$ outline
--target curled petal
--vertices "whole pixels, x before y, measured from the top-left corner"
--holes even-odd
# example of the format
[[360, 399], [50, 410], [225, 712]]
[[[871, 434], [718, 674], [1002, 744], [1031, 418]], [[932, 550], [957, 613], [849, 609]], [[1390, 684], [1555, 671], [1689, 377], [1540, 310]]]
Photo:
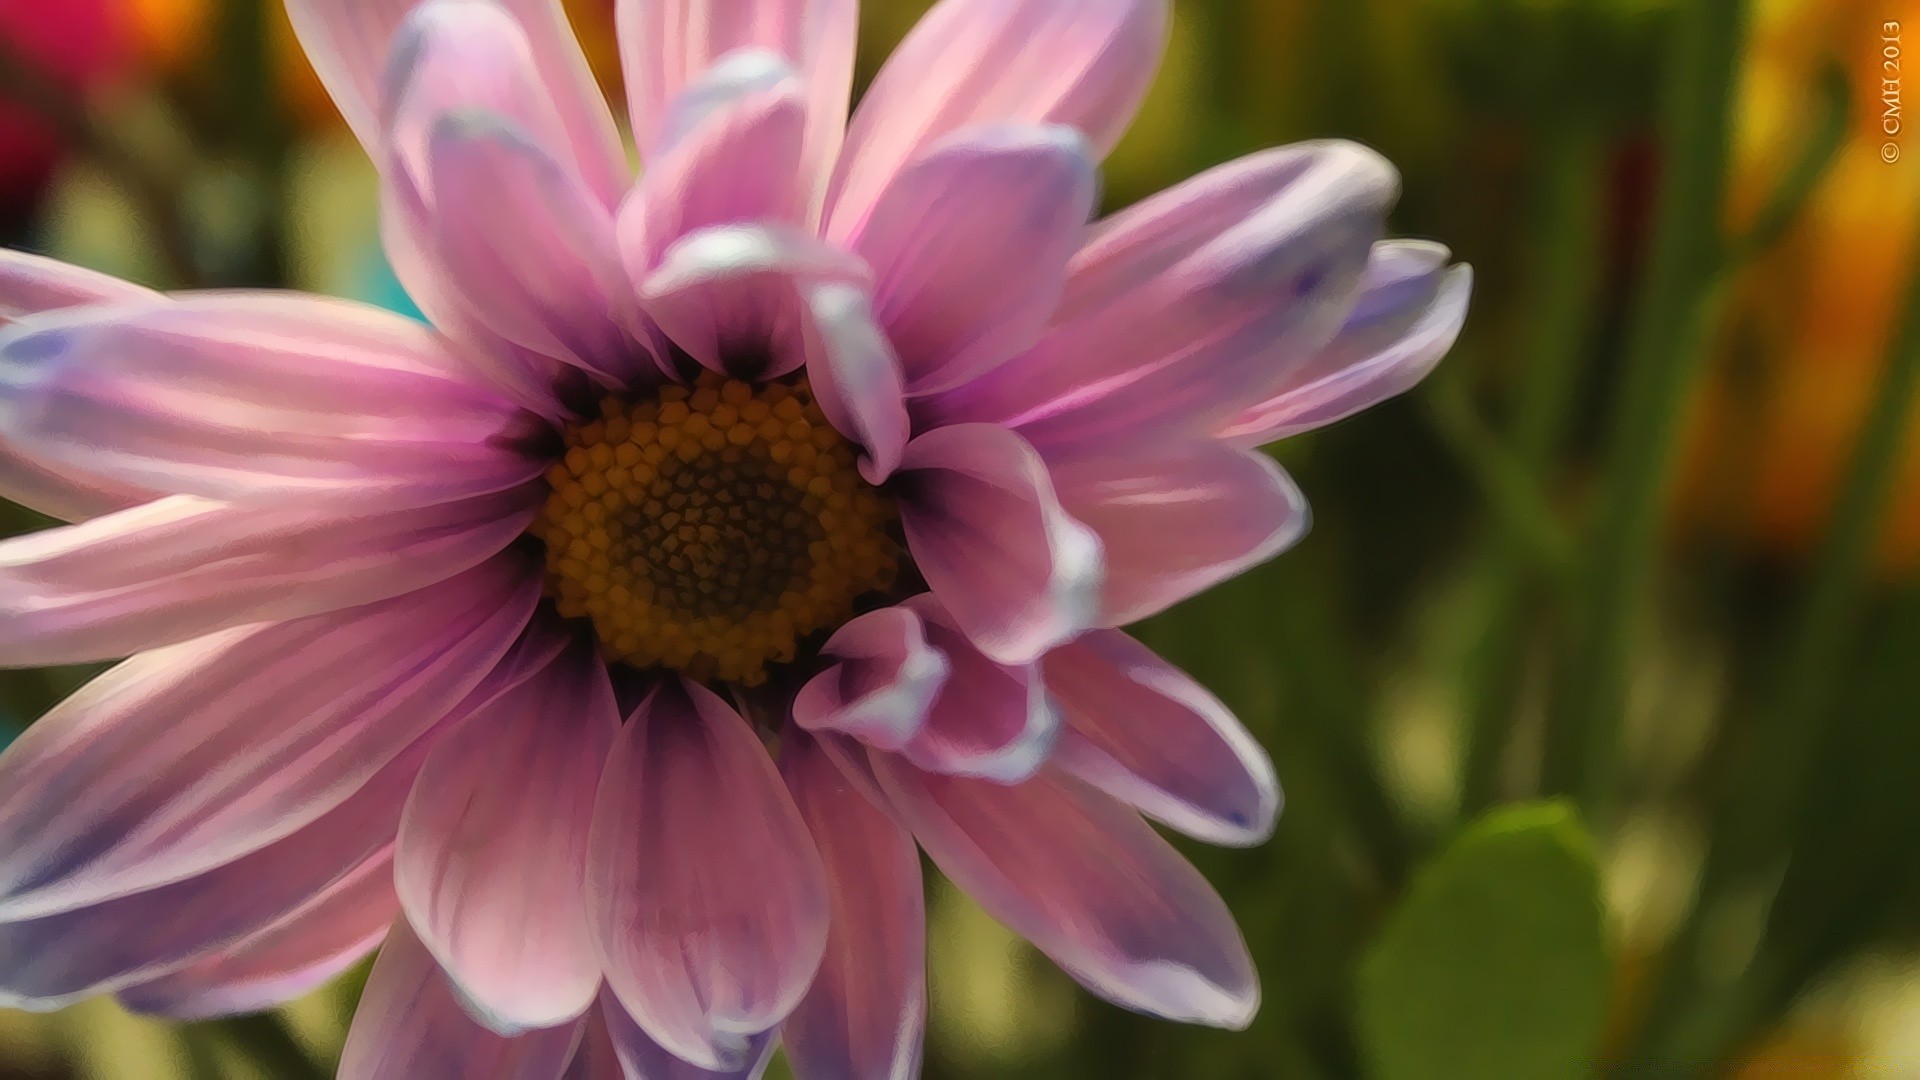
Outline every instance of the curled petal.
[[782, 1027], [786, 1052], [798, 1080], [898, 1080], [919, 1074], [926, 1009], [925, 970], [925, 920], [920, 861], [911, 835], [852, 783], [809, 735], [790, 732], [782, 738], [781, 768], [803, 818], [808, 822], [825, 865], [833, 904], [825, 958], [808, 994]]
[[1233, 418], [1218, 435], [1242, 447], [1264, 445], [1342, 420], [1412, 388], [1430, 372], [1453, 345], [1465, 321], [1472, 282], [1471, 268], [1460, 264], [1437, 273], [1430, 293], [1420, 278], [1395, 280], [1363, 294], [1361, 303], [1335, 340], [1307, 363], [1276, 395]]
[[806, 287], [800, 314], [808, 377], [824, 414], [837, 430], [866, 451], [859, 466], [869, 483], [881, 483], [898, 467], [909, 436], [910, 423], [904, 397], [901, 366], [888, 339], [874, 318], [868, 299], [859, 287], [835, 282]]
[[849, 231], [842, 240], [872, 266], [876, 316], [904, 363], [908, 390], [919, 394], [951, 388], [1002, 362], [1040, 337], [1059, 300], [1069, 259], [1081, 244], [1096, 195], [1095, 169], [1084, 140], [1070, 128], [998, 125], [963, 130], [933, 145], [895, 177], [864, 222], [835, 224]]
[[1099, 540], [1061, 507], [1042, 458], [1017, 434], [991, 425], [969, 424], [932, 430], [908, 444], [902, 465], [901, 519], [915, 562], [947, 611], [984, 654], [1003, 663], [1024, 664], [1097, 622], [1103, 566]]
[[354, 1015], [338, 1071], [339, 1080], [390, 1080], [401, 1077], [440, 1080], [484, 1077], [488, 1080], [556, 1080], [567, 1067], [585, 1022], [567, 1024], [514, 1037], [502, 1037], [469, 1018], [431, 954], [403, 919], [395, 923], [372, 970]]
[[366, 862], [280, 920], [218, 952], [154, 980], [123, 989], [116, 995], [123, 1006], [134, 1011], [179, 1020], [193, 1020], [263, 1011], [297, 998], [339, 975], [377, 948], [400, 910], [393, 886], [393, 862], [389, 852]]
[[1063, 509], [1100, 537], [1107, 573], [1101, 603], [1101, 625], [1118, 627], [1155, 614], [1286, 550], [1306, 534], [1311, 519], [1306, 499], [1289, 476], [1270, 457], [1210, 440], [1196, 441], [1052, 463], [1051, 475]]
[[895, 606], [863, 614], [837, 630], [821, 649], [825, 655], [840, 660], [808, 682], [796, 695], [791, 712], [796, 723], [809, 730], [838, 732], [856, 737], [883, 750], [898, 750], [912, 739], [926, 719], [927, 711], [950, 671], [945, 656], [929, 644], [919, 614], [909, 606]]
[[677, 680], [656, 689], [635, 712], [616, 738], [595, 811], [589, 858], [590, 915], [611, 990], [650, 1039], [696, 1067], [723, 1072], [747, 1068], [758, 1051], [755, 1039], [776, 1026], [800, 1000], [820, 963], [827, 929], [828, 901], [821, 865], [810, 837], [761, 742], [746, 721], [705, 687]]
[[527, 487], [432, 507], [367, 513], [345, 496], [236, 505], [189, 496], [173, 496], [79, 524], [0, 543], [0, 666], [50, 665], [110, 659], [249, 623], [287, 620], [367, 604], [433, 584], [497, 554], [525, 529], [542, 495]]
[[20, 919], [102, 902], [200, 874], [292, 834], [334, 810], [482, 685], [527, 623], [538, 597], [538, 579], [515, 562], [495, 560], [427, 589], [362, 608], [288, 622], [241, 628], [137, 656], [102, 675], [63, 702], [0, 756], [0, 919]]
[[942, 774], [979, 777], [1002, 783], [1015, 783], [1028, 779], [1045, 763], [1060, 733], [1061, 719], [1045, 691], [1037, 665], [1002, 665], [978, 650], [931, 593], [906, 599], [902, 605], [920, 614], [929, 645], [944, 657], [950, 672], [928, 709], [924, 722], [899, 752], [918, 767]]
[[1258, 1006], [1259, 991], [1250, 956], [1226, 906], [1201, 875], [1133, 811], [1073, 778], [1052, 771], [1024, 784], [1012, 786], [922, 773], [896, 758], [874, 752], [873, 764], [893, 803], [935, 864], [991, 915], [1032, 942], [1092, 992], [1122, 1006], [1169, 1019], [1234, 1028], [1246, 1027]]
[[686, 1060], [655, 1041], [611, 994], [604, 994], [601, 1010], [617, 1065], [627, 1076], [653, 1080], [758, 1080], [765, 1073], [775, 1046], [775, 1031], [760, 1032], [746, 1037], [739, 1052], [739, 1064], [716, 1070], [707, 1069]]
[[1109, 152], [1130, 123], [1151, 82], [1168, 39], [1168, 0], [942, 0], [922, 19], [884, 65], [854, 115], [829, 194], [830, 229], [840, 230], [842, 221], [863, 219], [889, 181], [925, 147], [949, 133], [975, 124], [1004, 121], [1063, 125], [1082, 131], [1097, 154]]
[[599, 958], [587, 929], [586, 850], [595, 792], [620, 717], [604, 664], [582, 645], [575, 645], [439, 739], [421, 772], [399, 831], [396, 883], [410, 921], [470, 1008], [489, 1027], [503, 1034], [558, 1025], [586, 1011], [601, 984]]
[[1256, 845], [1271, 835], [1280, 807], [1280, 791], [1271, 761], [1258, 743], [1222, 703], [1198, 683], [1119, 630], [1095, 630], [1049, 653], [1041, 664], [1047, 686], [1068, 724], [1055, 760], [1066, 771], [1186, 834], [1217, 844]]
[[1223, 167], [1137, 205], [1108, 225], [1074, 258], [1062, 304], [1051, 329], [1033, 348], [975, 381], [928, 403], [928, 420], [942, 422], [994, 422], [1014, 426], [1041, 449], [1115, 449], [1210, 434], [1214, 428], [1283, 385], [1294, 365], [1332, 338], [1353, 307], [1369, 252], [1397, 190], [1397, 174], [1378, 154], [1353, 144], [1323, 143], [1286, 148]]

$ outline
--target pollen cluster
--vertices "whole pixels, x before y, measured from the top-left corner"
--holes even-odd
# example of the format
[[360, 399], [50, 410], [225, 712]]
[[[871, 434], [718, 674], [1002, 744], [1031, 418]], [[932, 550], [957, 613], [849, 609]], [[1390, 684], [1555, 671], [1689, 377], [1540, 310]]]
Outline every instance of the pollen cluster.
[[901, 553], [888, 531], [894, 517], [891, 507], [856, 471], [854, 449], [828, 423], [804, 380], [757, 385], [707, 374], [693, 386], [668, 386], [646, 400], [606, 399], [599, 418], [566, 431], [566, 455], [546, 474], [552, 493], [530, 532], [545, 543], [548, 589], [562, 615], [591, 619], [607, 658], [639, 667], [667, 666], [699, 679], [754, 685], [766, 679], [768, 664], [793, 660], [802, 639], [850, 619], [860, 597], [892, 586]]

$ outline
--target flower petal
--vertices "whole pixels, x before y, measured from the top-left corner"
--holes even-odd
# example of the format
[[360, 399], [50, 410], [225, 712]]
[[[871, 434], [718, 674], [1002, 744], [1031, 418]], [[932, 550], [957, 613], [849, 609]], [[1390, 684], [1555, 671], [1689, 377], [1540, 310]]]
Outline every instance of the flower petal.
[[642, 282], [640, 290], [644, 308], [674, 344], [709, 369], [748, 379], [772, 379], [789, 373], [808, 361], [804, 339], [803, 288], [827, 282], [865, 283], [867, 271], [858, 260], [798, 231], [733, 224], [708, 228], [689, 234], [668, 249], [660, 265]]
[[837, 240], [865, 258], [873, 270], [876, 316], [902, 359], [909, 392], [924, 393], [951, 388], [1004, 361], [1039, 338], [1059, 300], [1069, 259], [1081, 244], [1096, 198], [1096, 175], [1085, 141], [1071, 128], [1012, 125], [967, 128], [934, 144], [895, 176], [864, 221], [836, 219]]
[[[1241, 446], [1264, 445], [1342, 420], [1411, 388], [1424, 378], [1451, 348], [1465, 322], [1472, 282], [1471, 268], [1461, 264], [1444, 270], [1431, 296], [1397, 281], [1363, 297], [1357, 311], [1333, 342], [1305, 365], [1278, 394], [1237, 416], [1220, 431], [1220, 437]], [[1381, 326], [1398, 329], [1387, 341], [1379, 340]]]
[[582, 644], [575, 644], [525, 681], [482, 708], [437, 742], [408, 803], [399, 834], [395, 882], [411, 923], [445, 970], [460, 996], [487, 1026], [503, 1034], [558, 1025], [581, 1014], [592, 1003], [601, 983], [599, 958], [587, 929], [586, 849], [596, 787], [620, 718], [604, 663]]
[[158, 978], [223, 952], [285, 920], [371, 861], [382, 860], [391, 846], [403, 804], [430, 743], [424, 739], [387, 764], [365, 786], [297, 832], [273, 844], [200, 875], [147, 891], [45, 916], [0, 924], [0, 1008], [57, 1009], [85, 998]]
[[137, 656], [102, 675], [63, 702], [0, 755], [0, 919], [20, 919], [91, 904], [194, 876], [286, 837], [333, 810], [461, 703], [494, 669], [532, 615], [539, 579], [516, 561], [494, 560], [438, 585], [364, 608], [230, 631]]
[[881, 483], [898, 467], [909, 436], [910, 424], [905, 402], [901, 366], [862, 289], [837, 282], [805, 288], [801, 316], [808, 377], [825, 416], [840, 433], [866, 450], [859, 467], [869, 483]]
[[119, 1003], [136, 1012], [188, 1021], [263, 1011], [297, 998], [338, 976], [378, 947], [400, 910], [393, 886], [393, 862], [390, 852], [367, 861], [280, 920], [229, 947], [156, 979], [120, 990]]
[[1068, 4], [1052, 0], [942, 0], [919, 22], [880, 71], [852, 119], [827, 202], [833, 231], [844, 221], [862, 219], [896, 173], [934, 141], [965, 126], [996, 121], [1066, 125], [1084, 133], [1098, 156], [1110, 151], [1133, 118], [1155, 74], [1168, 34], [1169, 0], [1081, 0]]
[[1002, 665], [978, 651], [933, 594], [920, 594], [901, 604], [920, 615], [929, 645], [946, 659], [950, 672], [927, 711], [925, 721], [899, 752], [908, 760], [930, 772], [983, 778], [1004, 784], [1025, 781], [1044, 765], [1061, 731], [1061, 718], [1043, 687], [1037, 665]]
[[860, 615], [837, 630], [821, 649], [823, 654], [840, 660], [812, 679], [797, 693], [792, 708], [793, 720], [804, 729], [845, 733], [883, 750], [899, 750], [918, 732], [950, 669], [945, 656], [929, 644], [919, 614], [909, 606], [895, 606]]
[[248, 623], [288, 620], [367, 604], [434, 584], [492, 557], [524, 531], [542, 496], [532, 485], [434, 507], [366, 513], [350, 498], [301, 499], [239, 505], [177, 495], [80, 524], [0, 542], [0, 666], [35, 666], [111, 659]]
[[99, 272], [43, 256], [10, 249], [0, 249], [0, 326], [22, 317], [46, 311], [90, 304], [162, 301], [161, 295], [142, 286]]
[[781, 769], [803, 818], [807, 821], [824, 862], [833, 904], [825, 958], [808, 994], [782, 1027], [787, 1056], [798, 1080], [895, 1080], [919, 1075], [926, 1012], [924, 907], [920, 862], [911, 835], [855, 787], [809, 735], [788, 731], [781, 740]]
[[[473, 24], [496, 16], [489, 8], [500, 10], [522, 29], [530, 64], [555, 99], [553, 139], [565, 141], [569, 159], [608, 208], [614, 205], [627, 188], [630, 171], [605, 99], [600, 94], [558, 0], [431, 0], [437, 17]], [[391, 104], [386, 95], [390, 56], [402, 49], [401, 25], [411, 11], [424, 6], [417, 0], [287, 0], [288, 13], [307, 56], [350, 125], [378, 163], [384, 143], [383, 109]], [[495, 73], [476, 69], [476, 78]]]
[[809, 124], [804, 175], [809, 188], [821, 185], [839, 150], [848, 113], [858, 22], [858, 0], [616, 0], [617, 27], [632, 122], [643, 157], [652, 168], [657, 147], [666, 136], [674, 103], [712, 67], [739, 50], [764, 50], [782, 58], [803, 83]]
[[722, 1072], [748, 1067], [756, 1050], [751, 1038], [776, 1026], [798, 1002], [819, 966], [827, 930], [828, 900], [819, 856], [777, 772], [751, 727], [714, 694], [698, 684], [676, 681], [654, 690], [618, 735], [600, 790], [590, 843], [589, 895], [596, 908], [591, 914], [609, 985], [621, 1003], [653, 1040], [693, 1065]]
[[1250, 956], [1227, 907], [1202, 876], [1132, 810], [1058, 771], [1013, 786], [926, 774], [889, 755], [874, 753], [873, 764], [894, 803], [925, 850], [944, 873], [994, 917], [1029, 940], [1095, 994], [1124, 1007], [1174, 1020], [1240, 1029], [1250, 1022], [1260, 996]]
[[1055, 760], [1066, 771], [1176, 829], [1211, 843], [1242, 845], [1259, 844], [1272, 834], [1281, 799], [1275, 771], [1265, 751], [1222, 703], [1198, 683], [1122, 631], [1098, 629], [1050, 652], [1041, 663], [1047, 687], [1068, 724]]
[[1294, 365], [1330, 339], [1353, 307], [1362, 273], [1398, 186], [1395, 172], [1379, 155], [1351, 143], [1318, 143], [1286, 148], [1222, 167], [1130, 209], [1106, 226], [1075, 258], [1061, 307], [1049, 332], [1029, 351], [929, 405], [928, 422], [997, 422], [1018, 428], [1037, 447], [1123, 447], [1205, 434], [1281, 386]]
[[780, 58], [764, 52], [736, 53], [688, 89], [680, 124], [686, 125], [655, 151], [653, 162], [620, 212], [620, 247], [633, 281], [645, 280], [676, 241], [703, 228], [743, 222], [799, 226], [808, 194], [797, 182], [806, 122], [804, 90]]
[[932, 430], [909, 443], [903, 461], [902, 524], [916, 564], [945, 607], [981, 651], [999, 662], [1026, 663], [1095, 623], [1103, 570], [1099, 540], [1061, 508], [1041, 457], [1017, 434], [991, 425], [962, 425]]
[[603, 994], [601, 1013], [604, 1019], [618, 1064], [626, 1076], [652, 1080], [758, 1080], [766, 1071], [775, 1047], [775, 1030], [753, 1034], [745, 1039], [738, 1067], [715, 1071], [706, 1069], [685, 1060], [662, 1046], [644, 1031], [611, 994]]
[[212, 498], [243, 498], [293, 490], [353, 489], [368, 506], [419, 506], [503, 490], [539, 476], [540, 463], [508, 445], [531, 431], [527, 414], [453, 370], [439, 338], [412, 321], [347, 302], [264, 294], [211, 294], [160, 305], [74, 308], [23, 319], [0, 331], [0, 443], [33, 461], [79, 469], [113, 480]]
[[582, 1022], [582, 1033], [572, 1059], [560, 1080], [625, 1080], [625, 1074], [601, 1009], [592, 1009]]
[[429, 952], [404, 919], [396, 921], [372, 970], [349, 1031], [338, 1072], [339, 1080], [461, 1080], [483, 1077], [489, 1080], [558, 1080], [572, 1056], [585, 1024], [574, 1023], [507, 1038], [486, 1030], [468, 1016]]
[[1051, 464], [1051, 476], [1062, 507], [1099, 536], [1107, 568], [1099, 622], [1106, 626], [1122, 626], [1162, 611], [1279, 554], [1304, 536], [1311, 521], [1306, 499], [1288, 475], [1267, 456], [1206, 439]]

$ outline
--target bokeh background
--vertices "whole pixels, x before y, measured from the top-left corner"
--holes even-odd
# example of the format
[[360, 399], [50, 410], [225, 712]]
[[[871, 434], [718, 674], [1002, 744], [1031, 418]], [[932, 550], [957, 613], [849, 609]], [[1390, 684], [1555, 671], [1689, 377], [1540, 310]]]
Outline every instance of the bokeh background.
[[[1266, 1004], [1248, 1033], [1185, 1030], [1098, 1004], [946, 886], [933, 888], [928, 1078], [1421, 1077], [1731, 1076], [1920, 1077], [1920, 430], [1920, 291], [1920, 135], [1888, 100], [1889, 63], [1920, 52], [1917, 0], [1177, 0], [1173, 46], [1144, 116], [1107, 167], [1106, 201], [1115, 208], [1241, 153], [1300, 138], [1345, 135], [1385, 150], [1406, 178], [1395, 232], [1443, 240], [1478, 269], [1476, 304], [1461, 346], [1421, 390], [1362, 417], [1274, 448], [1314, 499], [1316, 530], [1291, 554], [1145, 625], [1143, 636], [1226, 698], [1273, 751], [1289, 799], [1276, 838], [1262, 849], [1191, 852], [1237, 912], [1263, 972]], [[165, 287], [290, 286], [409, 308], [378, 253], [371, 169], [306, 68], [275, 0], [0, 0], [0, 240]], [[96, 1002], [46, 1017], [0, 1011], [0, 1078], [308, 1077], [330, 1068], [358, 989], [353, 976], [277, 1015], [171, 1028]], [[0, 743], [91, 672], [0, 672]], [[863, 82], [927, 1], [864, 0]], [[567, 3], [616, 101], [611, 0]], [[0, 535], [48, 525], [0, 502]]]

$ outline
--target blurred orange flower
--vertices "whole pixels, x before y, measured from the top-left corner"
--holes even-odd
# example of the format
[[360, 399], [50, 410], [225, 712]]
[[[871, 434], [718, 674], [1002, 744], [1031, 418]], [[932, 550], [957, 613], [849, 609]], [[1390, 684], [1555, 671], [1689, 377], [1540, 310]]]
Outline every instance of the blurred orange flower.
[[[1816, 544], [1864, 418], [1893, 333], [1904, 283], [1917, 270], [1914, 239], [1920, 232], [1920, 130], [1892, 140], [1882, 130], [1882, 24], [1900, 23], [1909, 57], [1920, 55], [1920, 0], [1769, 0], [1758, 5], [1755, 36], [1743, 87], [1731, 198], [1735, 232], [1745, 228], [1787, 168], [1813, 119], [1813, 88], [1824, 68], [1837, 61], [1849, 76], [1852, 127], [1831, 171], [1805, 208], [1803, 218], [1778, 249], [1746, 272], [1736, 291], [1736, 308], [1749, 332], [1738, 336], [1702, 403], [1692, 468], [1682, 496], [1695, 521], [1726, 507], [1715, 486], [1728, 478], [1752, 490], [1732, 523], [1772, 551], [1798, 554]], [[1909, 439], [1882, 556], [1888, 571], [1907, 575], [1920, 568], [1920, 437]], [[1888, 163], [1882, 149], [1890, 142], [1913, 157]]]

